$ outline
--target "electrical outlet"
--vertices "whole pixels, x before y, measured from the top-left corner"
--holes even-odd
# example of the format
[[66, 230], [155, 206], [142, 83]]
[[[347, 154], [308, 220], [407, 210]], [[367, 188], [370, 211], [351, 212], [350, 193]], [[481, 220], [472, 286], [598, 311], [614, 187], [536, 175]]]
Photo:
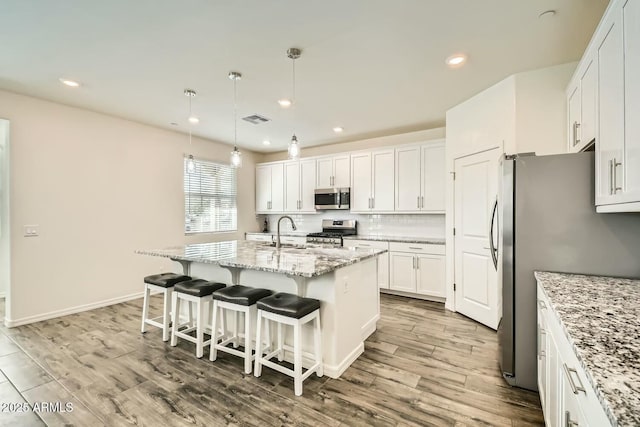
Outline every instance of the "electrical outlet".
[[346, 293], [348, 292], [349, 286], [348, 277], [345, 277], [343, 280], [343, 292]]
[[37, 237], [39, 234], [39, 225], [25, 225], [24, 228], [24, 237]]

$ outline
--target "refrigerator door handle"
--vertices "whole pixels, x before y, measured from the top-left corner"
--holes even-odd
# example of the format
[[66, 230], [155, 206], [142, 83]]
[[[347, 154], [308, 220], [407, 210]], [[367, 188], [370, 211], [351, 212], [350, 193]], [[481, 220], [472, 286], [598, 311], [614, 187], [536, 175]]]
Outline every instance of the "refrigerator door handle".
[[498, 250], [497, 246], [494, 246], [494, 237], [493, 233], [494, 229], [494, 223], [496, 219], [497, 215], [498, 202], [497, 197], [493, 207], [491, 218], [490, 227], [490, 249], [494, 267], [497, 271], [498, 258], [497, 254]]

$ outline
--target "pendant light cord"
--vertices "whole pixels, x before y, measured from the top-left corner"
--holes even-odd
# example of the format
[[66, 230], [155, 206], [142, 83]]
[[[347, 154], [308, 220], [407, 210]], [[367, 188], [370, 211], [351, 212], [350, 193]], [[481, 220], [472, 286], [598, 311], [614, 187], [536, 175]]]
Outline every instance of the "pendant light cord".
[[189, 95], [189, 114], [188, 118], [189, 124], [189, 140], [190, 148], [192, 145], [192, 126], [193, 126], [190, 119], [191, 119], [192, 115], [192, 95]]
[[296, 118], [296, 83], [295, 85], [296, 80], [295, 63], [296, 59], [294, 56], [292, 59], [292, 93], [293, 121], [294, 134], [295, 136]]
[[237, 149], [237, 78], [234, 78], [234, 151], [238, 150]]

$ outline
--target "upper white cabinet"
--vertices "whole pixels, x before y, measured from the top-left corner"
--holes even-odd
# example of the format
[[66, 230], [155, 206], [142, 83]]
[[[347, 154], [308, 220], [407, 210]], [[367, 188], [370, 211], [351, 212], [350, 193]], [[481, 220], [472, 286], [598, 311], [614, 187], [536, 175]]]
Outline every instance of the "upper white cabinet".
[[445, 213], [445, 147], [444, 142], [436, 142], [418, 146], [401, 147], [396, 149], [395, 166], [395, 211], [406, 212]]
[[256, 167], [256, 213], [276, 213], [284, 211], [284, 166], [282, 162], [277, 163], [261, 164]]
[[609, 5], [587, 50], [579, 65], [567, 91], [569, 151], [579, 151], [595, 137], [596, 159], [596, 174], [595, 183], [597, 212], [640, 212], [640, 122], [637, 118], [640, 112], [640, 0], [613, 0]]
[[316, 188], [330, 188], [339, 187], [337, 188], [349, 187], [350, 183], [350, 156], [348, 155], [342, 155], [318, 158], [317, 161], [317, 169]]
[[352, 212], [394, 212], [394, 149], [385, 149], [368, 152], [355, 153], [351, 154], [351, 204], [350, 208]]
[[304, 159], [299, 161], [284, 162], [284, 212], [295, 213], [315, 213], [315, 208], [314, 195], [316, 175], [316, 159]]

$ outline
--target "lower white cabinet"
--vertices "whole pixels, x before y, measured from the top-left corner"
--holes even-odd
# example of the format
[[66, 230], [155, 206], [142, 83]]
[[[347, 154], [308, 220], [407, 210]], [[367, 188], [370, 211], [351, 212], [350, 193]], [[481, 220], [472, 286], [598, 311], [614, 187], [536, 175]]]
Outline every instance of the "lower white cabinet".
[[[281, 234], [280, 240], [281, 244], [306, 245], [306, 237], [302, 236], [282, 236]], [[276, 241], [277, 237], [274, 235], [272, 240]]]
[[[378, 256], [378, 287], [381, 289], [389, 289], [389, 251]], [[372, 248], [388, 250], [389, 248], [389, 243], [380, 241], [357, 240], [345, 239], [343, 245], [348, 248], [366, 248], [364, 249]]]
[[403, 292], [419, 294], [428, 297], [445, 298], [445, 258], [444, 253], [445, 249], [443, 245], [439, 245], [404, 243], [390, 242], [389, 247], [389, 260], [390, 270], [389, 289]]
[[545, 423], [548, 427], [565, 426], [579, 427], [586, 426], [602, 427], [611, 425], [600, 402], [587, 378], [586, 373], [580, 364], [556, 316], [550, 309], [550, 304], [542, 288], [538, 285], [537, 291], [538, 317], [538, 382], [541, 403], [544, 415]]
[[266, 242], [270, 243], [273, 241], [273, 237], [271, 234], [251, 233], [247, 233], [245, 237], [247, 241], [251, 241]]

